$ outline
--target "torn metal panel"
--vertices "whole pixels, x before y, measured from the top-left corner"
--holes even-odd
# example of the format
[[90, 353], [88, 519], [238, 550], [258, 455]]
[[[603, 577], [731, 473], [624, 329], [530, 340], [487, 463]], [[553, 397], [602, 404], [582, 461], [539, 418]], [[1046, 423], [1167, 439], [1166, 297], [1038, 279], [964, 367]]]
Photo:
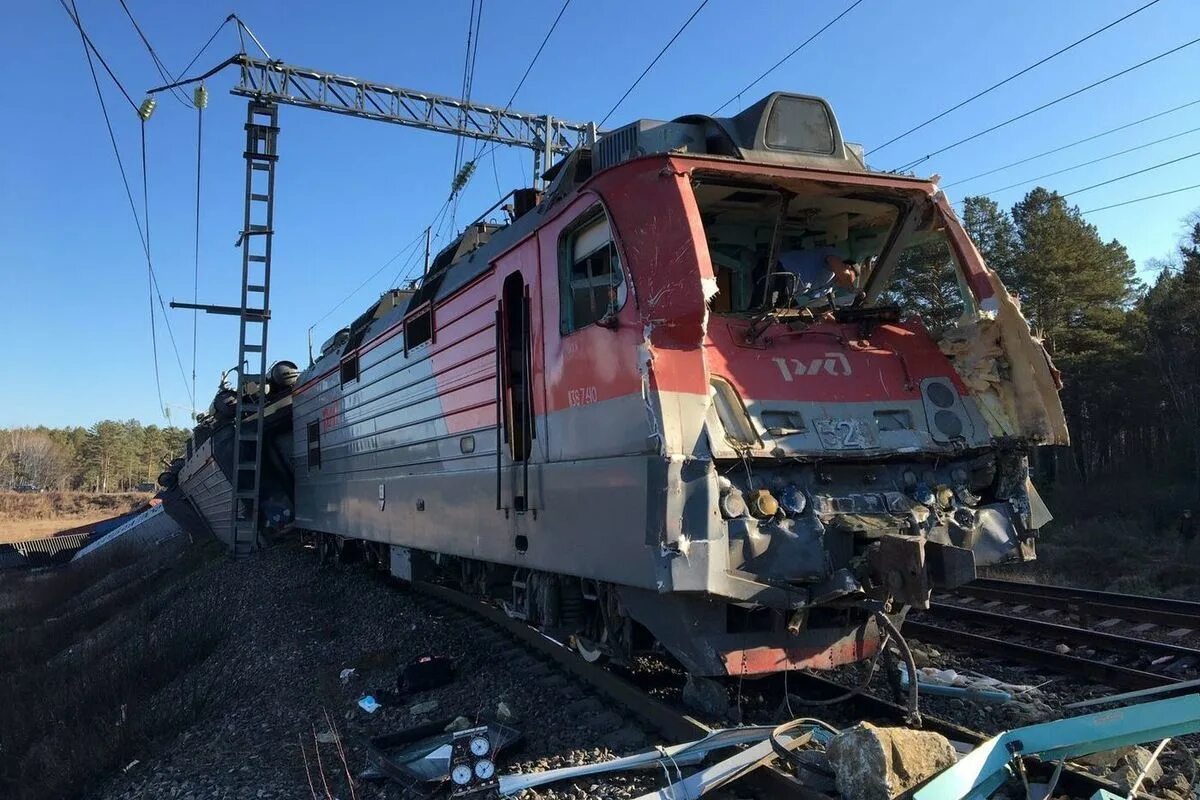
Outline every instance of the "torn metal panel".
[[988, 797], [1011, 777], [1015, 760], [1033, 755], [1044, 761], [1068, 759], [1128, 745], [1183, 735], [1200, 731], [1200, 693], [1185, 696], [1014, 729], [989, 740], [914, 793], [913, 800], [960, 800]]
[[792, 724], [787, 732], [777, 728], [771, 740], [763, 741], [686, 778], [682, 778], [661, 789], [640, 796], [636, 800], [677, 800], [681, 798], [698, 798], [735, 780], [770, 762], [779, 755], [776, 748], [781, 747], [786, 752], [790, 752], [812, 741], [817, 732], [825, 732], [816, 725], [800, 726]]
[[934, 199], [946, 223], [946, 231], [964, 258], [965, 277], [979, 311], [960, 320], [943, 338], [939, 344], [982, 407], [994, 436], [1023, 438], [1034, 444], [1069, 445], [1069, 435], [1059, 393], [1061, 380], [1042, 343], [1032, 332], [1016, 301], [1003, 285], [995, 272], [986, 266], [978, 250], [962, 228], [944, 194], [939, 192]]
[[524, 790], [552, 783], [595, 775], [626, 771], [697, 765], [710, 753], [718, 749], [761, 742], [769, 737], [775, 726], [747, 726], [713, 731], [702, 739], [675, 745], [660, 747], [650, 751], [607, 761], [529, 773], [500, 776], [498, 789], [500, 796], [510, 796]]

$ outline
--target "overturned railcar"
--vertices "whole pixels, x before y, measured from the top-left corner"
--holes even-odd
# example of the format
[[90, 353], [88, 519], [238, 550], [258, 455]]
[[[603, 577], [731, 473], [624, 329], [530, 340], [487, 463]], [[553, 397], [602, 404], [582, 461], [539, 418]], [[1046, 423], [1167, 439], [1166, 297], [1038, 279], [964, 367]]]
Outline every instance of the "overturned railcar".
[[[819, 98], [777, 92], [732, 118], [689, 116], [670, 122], [643, 120], [609, 133], [556, 165], [545, 195], [516, 191], [505, 222], [477, 221], [436, 258], [419, 287], [389, 292], [324, 347], [292, 393], [296, 525], [359, 541], [406, 577], [432, 564], [505, 599], [511, 612], [568, 637], [587, 657], [624, 657], [656, 642], [696, 675], [747, 674], [838, 665], [870, 656], [879, 645], [876, 611], [895, 616], [927, 604], [931, 587], [969, 581], [979, 565], [1033, 558], [1036, 531], [1049, 517], [1027, 475], [1029, 447], [1067, 441], [1055, 372], [1009, 294], [983, 262], [935, 182], [866, 169], [858, 148], [844, 142], [829, 105]], [[919, 288], [939, 281], [936, 304]]]

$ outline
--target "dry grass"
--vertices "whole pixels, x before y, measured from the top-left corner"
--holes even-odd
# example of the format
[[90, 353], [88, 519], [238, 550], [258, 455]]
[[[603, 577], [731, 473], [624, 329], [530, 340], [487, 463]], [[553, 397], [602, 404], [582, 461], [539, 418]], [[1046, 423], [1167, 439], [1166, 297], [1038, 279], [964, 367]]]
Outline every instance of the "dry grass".
[[1194, 542], [1188, 552], [1177, 533], [1180, 513], [1187, 504], [1188, 488], [1164, 483], [1136, 484], [1126, 481], [1105, 484], [1063, 487], [1046, 500], [1057, 519], [1043, 530], [1036, 563], [985, 570], [987, 576], [1012, 580], [1063, 585], [1125, 593], [1194, 598], [1200, 595], [1200, 541]]
[[101, 494], [81, 492], [54, 492], [32, 493], [0, 492], [0, 543], [46, 537], [63, 530], [101, 521], [132, 510], [147, 502], [154, 495], [146, 493], [121, 493]]
[[[14, 800], [76, 796], [108, 772], [127, 763], [160, 738], [172, 735], [202, 712], [214, 687], [201, 685], [192, 668], [210, 656], [225, 634], [219, 619], [198, 619], [186, 624], [154, 624], [184, 589], [184, 579], [213, 555], [198, 546], [181, 552], [164, 547], [145, 555], [119, 549], [71, 567], [38, 574], [0, 575], [0, 796]], [[171, 685], [173, 701], [164, 701], [161, 693]]]

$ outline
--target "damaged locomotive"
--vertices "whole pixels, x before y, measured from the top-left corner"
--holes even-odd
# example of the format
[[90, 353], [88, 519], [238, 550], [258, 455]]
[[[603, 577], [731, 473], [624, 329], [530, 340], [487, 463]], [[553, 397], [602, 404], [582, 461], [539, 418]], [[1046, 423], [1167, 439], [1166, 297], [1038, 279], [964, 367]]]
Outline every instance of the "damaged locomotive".
[[[1030, 447], [1068, 442], [1055, 371], [1013, 300], [981, 258], [934, 181], [869, 170], [857, 146], [844, 142], [830, 106], [817, 97], [775, 92], [732, 118], [689, 116], [670, 122], [641, 120], [603, 135], [550, 168], [546, 192], [514, 191], [505, 221], [477, 220], [437, 256], [419, 286], [389, 292], [325, 344], [291, 393], [295, 526], [340, 542], [351, 540], [404, 579], [435, 569], [504, 600], [509, 612], [571, 642], [586, 658], [627, 658], [647, 647], [662, 647], [696, 675], [750, 674], [833, 666], [870, 657], [880, 645], [879, 612], [899, 621], [907, 607], [925, 607], [932, 588], [971, 580], [977, 566], [1034, 558], [1036, 531], [1050, 518], [1027, 475]], [[920, 318], [919, 287], [932, 280], [949, 282], [936, 320]]]

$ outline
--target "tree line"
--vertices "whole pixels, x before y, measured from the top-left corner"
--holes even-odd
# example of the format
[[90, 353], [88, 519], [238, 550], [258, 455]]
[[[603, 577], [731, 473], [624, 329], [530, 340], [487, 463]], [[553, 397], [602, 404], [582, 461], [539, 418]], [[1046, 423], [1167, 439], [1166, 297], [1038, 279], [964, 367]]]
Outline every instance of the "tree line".
[[43, 489], [105, 492], [131, 490], [140, 483], [154, 481], [163, 468], [163, 459], [170, 460], [182, 452], [190, 431], [182, 428], [146, 425], [132, 419], [126, 421], [104, 420], [89, 427], [49, 428], [45, 427], [0, 429], [0, 490], [29, 484]]
[[[1119, 240], [1104, 240], [1096, 227], [1058, 194], [1038, 186], [1007, 210], [985, 196], [966, 197], [963, 206], [963, 223], [990, 267], [998, 272], [1063, 376], [1062, 399], [1072, 440], [1069, 456], [1061, 453], [1042, 464], [1044, 472], [1089, 483], [1102, 478], [1153, 476], [1162, 483], [1189, 484], [1184, 504], [1200, 500], [1200, 211], [1183, 224], [1183, 234], [1173, 252], [1150, 263], [1157, 273], [1147, 284], [1139, 279], [1135, 263]], [[945, 282], [902, 281], [896, 290], [910, 307], [932, 317], [932, 328], [950, 323], [955, 306], [946, 302], [947, 293], [956, 290]]]

